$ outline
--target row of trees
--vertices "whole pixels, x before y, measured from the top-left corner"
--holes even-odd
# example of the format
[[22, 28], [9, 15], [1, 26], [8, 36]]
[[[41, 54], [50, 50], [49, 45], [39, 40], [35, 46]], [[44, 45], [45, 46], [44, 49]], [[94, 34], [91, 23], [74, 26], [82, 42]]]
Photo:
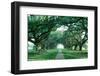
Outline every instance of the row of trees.
[[[32, 42], [36, 47], [36, 51], [39, 53], [47, 49], [50, 49], [56, 47], [57, 43], [61, 43], [63, 44], [65, 48], [70, 48], [74, 47], [74, 50], [78, 49], [77, 48], [78, 46], [80, 51], [81, 51], [84, 44], [87, 42], [88, 38], [87, 33], [88, 35], [87, 23], [88, 25], [87, 20], [88, 22], [87, 17], [78, 17], [62, 16], [39, 16], [31, 15], [29, 16], [28, 17], [28, 41]], [[64, 33], [63, 34], [59, 32], [56, 31], [58, 27], [59, 29], [61, 26], [65, 26], [66, 30], [62, 32]]]
[[64, 40], [65, 42], [63, 43], [67, 45], [65, 46], [73, 47], [74, 45], [74, 50], [78, 49], [76, 48], [79, 47], [80, 52], [82, 50], [82, 46], [86, 43], [88, 39], [88, 35], [87, 22], [87, 18], [79, 18], [81, 19], [77, 22], [70, 24], [69, 29], [68, 30], [64, 32], [64, 37], [62, 37], [66, 40]]

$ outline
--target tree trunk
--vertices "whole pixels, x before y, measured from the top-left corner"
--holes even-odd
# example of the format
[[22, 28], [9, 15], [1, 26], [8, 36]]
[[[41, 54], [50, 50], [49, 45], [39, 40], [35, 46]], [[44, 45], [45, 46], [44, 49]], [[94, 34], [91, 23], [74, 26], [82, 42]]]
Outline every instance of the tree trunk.
[[77, 45], [75, 45], [74, 48], [74, 50], [77, 50]]
[[36, 50], [38, 54], [40, 54], [44, 52], [45, 48], [43, 44], [38, 44], [38, 46], [36, 46], [37, 50]]
[[38, 54], [38, 46], [37, 45], [35, 46], [36, 50], [36, 54]]
[[39, 54], [39, 44], [35, 43], [36, 51], [37, 54]]
[[79, 45], [79, 51], [82, 51], [82, 45]]
[[82, 47], [85, 43], [87, 40], [88, 39], [84, 40], [83, 40], [81, 44], [80, 42], [79, 49], [81, 51], [82, 51]]

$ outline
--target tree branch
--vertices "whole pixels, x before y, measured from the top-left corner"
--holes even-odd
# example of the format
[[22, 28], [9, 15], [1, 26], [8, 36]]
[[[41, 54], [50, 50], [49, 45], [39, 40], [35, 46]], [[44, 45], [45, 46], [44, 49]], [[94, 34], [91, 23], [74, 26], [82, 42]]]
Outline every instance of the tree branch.
[[33, 42], [31, 43], [35, 43], [35, 41], [34, 41], [29, 38], [28, 37], [28, 41]]

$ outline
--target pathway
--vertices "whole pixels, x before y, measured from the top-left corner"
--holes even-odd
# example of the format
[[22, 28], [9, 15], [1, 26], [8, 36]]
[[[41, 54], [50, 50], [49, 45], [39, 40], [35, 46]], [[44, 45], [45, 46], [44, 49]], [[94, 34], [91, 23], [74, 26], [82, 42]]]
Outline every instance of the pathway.
[[64, 57], [61, 49], [59, 49], [58, 52], [57, 56], [56, 54], [56, 59], [64, 59]]

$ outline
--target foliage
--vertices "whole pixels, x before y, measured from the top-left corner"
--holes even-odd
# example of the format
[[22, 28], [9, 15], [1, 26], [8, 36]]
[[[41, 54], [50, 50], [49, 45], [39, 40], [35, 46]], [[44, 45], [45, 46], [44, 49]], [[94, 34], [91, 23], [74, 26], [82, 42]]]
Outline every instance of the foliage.
[[[34, 15], [29, 15], [28, 18], [28, 41], [32, 42], [35, 45], [36, 49], [37, 52], [35, 52], [39, 54], [43, 52], [44, 52], [49, 49], [55, 49], [57, 45], [58, 44], [60, 43], [64, 45], [65, 48], [70, 48], [71, 50], [74, 46], [74, 50], [77, 50], [78, 46], [79, 47], [78, 51], [79, 50], [81, 51], [84, 44], [85, 48], [87, 45], [85, 45], [88, 39], [88, 27], [87, 29], [88, 23], [88, 18], [86, 17], [81, 17], [65, 16], [45, 16], [41, 15], [43, 16], [39, 15], [38, 16]], [[62, 30], [57, 30], [60, 29]]]
[[35, 44], [36, 46], [36, 51], [37, 49], [39, 53], [41, 50], [42, 49], [44, 49], [44, 45], [41, 43], [44, 43], [46, 39], [47, 39], [49, 35], [52, 30], [52, 29], [56, 24], [55, 25], [56, 21], [56, 18], [58, 17], [54, 16], [38, 16], [30, 15], [32, 16], [28, 16], [28, 41], [29, 41]]
[[65, 40], [64, 39], [65, 43], [64, 41], [65, 46], [73, 47], [74, 46], [75, 51], [77, 48], [77, 46], [79, 46], [79, 50], [82, 50], [82, 46], [85, 44], [88, 39], [87, 33], [88, 35], [87, 24], [87, 18], [83, 17], [85, 18], [80, 18], [80, 20], [79, 21], [75, 23], [69, 24], [70, 25], [67, 31], [64, 32], [64, 37], [63, 37]]
[[62, 40], [63, 34], [60, 32], [56, 32], [58, 31], [54, 32], [51, 32], [48, 38], [45, 43], [46, 45], [46, 49], [51, 49], [56, 48], [57, 44], [62, 42]]

